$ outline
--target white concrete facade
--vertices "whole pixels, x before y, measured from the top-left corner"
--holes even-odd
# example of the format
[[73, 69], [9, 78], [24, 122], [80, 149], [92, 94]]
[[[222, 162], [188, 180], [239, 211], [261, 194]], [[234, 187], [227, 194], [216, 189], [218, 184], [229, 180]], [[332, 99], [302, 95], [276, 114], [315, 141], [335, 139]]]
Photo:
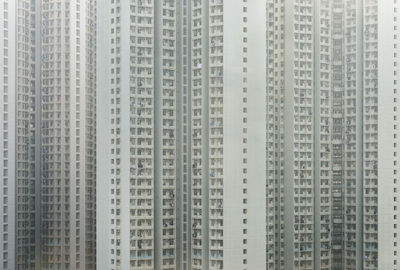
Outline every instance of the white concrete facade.
[[38, 153], [39, 149], [36, 144], [38, 140], [37, 109], [35, 95], [38, 89], [35, 83], [37, 76], [37, 60], [32, 52], [37, 48], [35, 36], [37, 32], [36, 24], [38, 3], [34, 1], [5, 1], [0, 1], [0, 24], [1, 32], [0, 37], [1, 41], [0, 66], [2, 67], [0, 83], [0, 113], [1, 117], [0, 138], [1, 144], [0, 148], [1, 188], [1, 216], [0, 220], [1, 226], [0, 231], [2, 246], [0, 250], [0, 268], [5, 269], [36, 269], [38, 256], [38, 243], [36, 237], [40, 228], [35, 224], [39, 219], [39, 213], [35, 211], [39, 206], [36, 194], [39, 177], [36, 165], [39, 159]]
[[[265, 21], [265, 7], [262, 1], [195, 1], [164, 0], [166, 1], [98, 2], [98, 108], [108, 108], [98, 112], [98, 151], [97, 155], [98, 193], [98, 243], [97, 260], [99, 269], [261, 269], [265, 267], [265, 238], [259, 237], [259, 232], [264, 230], [266, 219], [258, 213], [265, 213], [265, 152], [260, 151], [260, 145], [265, 144], [265, 82], [266, 56], [261, 62], [259, 56], [265, 52], [265, 43], [257, 41], [266, 30], [258, 25]], [[141, 161], [139, 142], [145, 138], [147, 143], [148, 159]], [[134, 213], [143, 208], [138, 204], [142, 196], [146, 203], [144, 217], [135, 217]], [[139, 131], [141, 118], [146, 118], [146, 137]], [[138, 71], [141, 67], [148, 71], [145, 82]], [[134, 186], [135, 181], [141, 181], [147, 177], [144, 187]], [[140, 226], [143, 218], [147, 219], [146, 228]], [[227, 25], [242, 31], [227, 31]], [[144, 87], [147, 96], [138, 95]], [[146, 16], [146, 20], [140, 24], [141, 16]], [[149, 175], [140, 173], [144, 169], [148, 170]], [[142, 105], [146, 112], [139, 112]]]
[[0, 269], [93, 269], [95, 265], [95, 198], [95, 44], [95, 10], [94, 1], [61, 1], [27, 0], [9, 1], [5, 0], [0, 2], [1, 52], [0, 106], [1, 118], [0, 136], [1, 142], [1, 214], [0, 223], [1, 246]]
[[16, 106], [15, 102], [15, 93], [16, 81], [15, 77], [16, 63], [15, 59], [16, 53], [16, 49], [14, 45], [16, 42], [16, 15], [14, 11], [16, 8], [14, 1], [1, 1], [1, 23], [0, 21], [1, 33], [1, 66], [4, 67], [1, 71], [1, 84], [0, 88], [1, 112], [2, 123], [0, 128], [2, 141], [1, 148], [1, 174], [2, 178], [0, 183], [2, 200], [0, 204], [1, 206], [1, 224], [3, 224], [0, 230], [1, 234], [1, 242], [3, 243], [0, 248], [0, 259], [1, 257], [0, 267], [7, 269], [15, 269], [16, 250], [14, 237], [15, 235], [15, 203], [13, 198], [15, 198], [15, 110]]
[[274, 59], [275, 64], [267, 67], [268, 116], [267, 121], [267, 223], [272, 225], [267, 227], [267, 269], [398, 269], [398, 219], [397, 215], [398, 187], [398, 122], [398, 72], [398, 1], [339, 1], [268, 1], [267, 14], [267, 47], [268, 59]]

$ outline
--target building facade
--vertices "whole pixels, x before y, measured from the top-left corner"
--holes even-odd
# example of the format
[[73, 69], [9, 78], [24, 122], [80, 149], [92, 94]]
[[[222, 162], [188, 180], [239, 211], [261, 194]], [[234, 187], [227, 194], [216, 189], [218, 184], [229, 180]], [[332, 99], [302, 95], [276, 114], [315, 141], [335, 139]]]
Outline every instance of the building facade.
[[268, 97], [267, 124], [267, 269], [398, 269], [398, 178], [398, 123], [397, 61], [398, 53], [398, 1], [348, 1], [334, 0], [330, 1], [268, 1], [267, 40], [268, 67], [267, 72], [267, 93]]
[[[0, 269], [274, 269], [399, 269], [399, 160], [398, 105], [399, 1], [357, 0], [106, 0], [0, 0], [0, 224]], [[96, 172], [98, 182], [96, 215]]]
[[41, 75], [40, 79], [41, 87], [41, 195], [41, 269], [95, 269], [95, 234], [96, 230], [95, 217], [95, 173], [96, 159], [95, 155], [96, 145], [95, 123], [96, 119], [95, 110], [96, 97], [95, 93], [96, 29], [96, 10], [95, 1], [91, 0], [83, 1], [41, 1]]
[[95, 64], [95, 34], [95, 1], [49, 1], [43, 0], [27, 1], [23, 0], [11, 1], [0, 1], [1, 75], [0, 83], [1, 145], [1, 225], [0, 269], [95, 269]]
[[[261, 2], [233, 1], [179, 1], [173, 0], [119, 1], [98, 1], [98, 108], [106, 108], [98, 112], [98, 146], [97, 158], [98, 188], [98, 245], [97, 260], [99, 269], [234, 269], [238, 267], [245, 269], [261, 269], [265, 267], [265, 239], [260, 241], [258, 233], [265, 230], [265, 218], [258, 213], [265, 213], [265, 152], [259, 150], [260, 145], [265, 145], [265, 59], [258, 57], [265, 54], [265, 42], [259, 42], [258, 37], [264, 35], [266, 29], [258, 25], [265, 21], [265, 9], [259, 9]], [[225, 23], [241, 30], [237, 32], [223, 30]]]
[[[98, 107], [110, 108], [100, 113], [98, 128], [103, 137], [99, 138], [98, 167], [100, 185], [98, 209], [106, 209], [107, 215], [99, 216], [99, 234], [102, 248], [98, 250], [99, 265], [109, 269], [141, 268], [146, 269], [372, 269], [397, 269], [398, 261], [398, 114], [398, 2], [370, 0], [220, 1], [116, 1], [101, 3], [99, 22], [99, 52], [108, 52], [100, 57]], [[144, 142], [143, 150], [148, 155], [136, 154]], [[130, 209], [121, 206], [130, 204]], [[141, 127], [143, 121], [149, 125]]]
[[38, 38], [39, 28], [39, 1], [9, 1], [5, 0], [0, 2], [0, 40], [0, 64], [1, 68], [0, 91], [0, 113], [1, 117], [0, 138], [1, 179], [0, 184], [1, 189], [0, 232], [1, 245], [0, 250], [0, 269], [37, 269], [39, 256], [39, 235], [40, 207], [38, 195], [40, 184], [40, 173], [39, 160], [40, 156], [39, 129], [39, 79], [38, 81], [40, 62], [37, 51], [39, 44]]

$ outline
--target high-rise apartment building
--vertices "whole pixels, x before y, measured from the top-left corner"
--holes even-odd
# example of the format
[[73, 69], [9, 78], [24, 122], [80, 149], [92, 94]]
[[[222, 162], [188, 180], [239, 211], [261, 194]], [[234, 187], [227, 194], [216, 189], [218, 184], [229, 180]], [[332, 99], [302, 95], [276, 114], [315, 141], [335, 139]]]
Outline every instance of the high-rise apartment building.
[[65, 0], [61, 1], [51, 1], [41, 0], [41, 7], [41, 98], [41, 195], [41, 269], [95, 269], [95, 233], [96, 229], [95, 218], [95, 135], [95, 97], [96, 25], [96, 8], [94, 0], [74, 1]]
[[268, 57], [267, 78], [268, 107], [267, 112], [267, 269], [398, 269], [399, 260], [398, 239], [398, 126], [398, 31], [399, 7], [397, 1], [358, 0], [296, 1], [267, 1], [267, 53]]
[[[399, 92], [399, 4], [397, 0], [123, 0], [0, 0], [0, 269], [95, 269], [96, 194], [96, 136], [98, 192], [97, 219], [97, 268], [102, 269], [327, 269], [333, 270], [397, 269], [400, 262], [399, 237]], [[98, 108], [96, 135], [96, 97]], [[98, 62], [97, 87], [95, 69]]]
[[38, 1], [15, 1], [1, 0], [0, 5], [0, 116], [0, 173], [1, 177], [0, 182], [0, 269], [35, 269], [38, 265], [39, 252], [37, 243], [39, 232], [39, 199], [36, 195], [39, 191], [40, 176], [39, 157], [40, 159], [38, 100], [39, 92], [38, 81], [40, 61], [37, 51], [38, 44], [38, 20], [39, 8]]
[[99, 21], [99, 107], [108, 108], [99, 114], [99, 133], [98, 172], [100, 184], [98, 208], [107, 214], [99, 216], [99, 238], [98, 263], [105, 269], [176, 269], [399, 269], [398, 222], [398, 143], [398, 26], [399, 5], [397, 1], [360, 0], [228, 1], [216, 0], [166, 1], [101, 1]]
[[[144, 0], [126, 1], [98, 1], [98, 76], [97, 104], [99, 108], [97, 125], [98, 135], [97, 169], [98, 179], [98, 245], [97, 260], [99, 269], [264, 269], [266, 261], [265, 238], [258, 235], [265, 230], [265, 172], [266, 152], [259, 149], [265, 149], [266, 140], [265, 119], [266, 115], [265, 72], [266, 68], [265, 41], [258, 38], [265, 35], [265, 3], [242, 0], [227, 1], [215, 0], [210, 1]], [[228, 25], [239, 31], [226, 31]]]
[[1, 117], [0, 138], [1, 177], [0, 182], [1, 197], [0, 224], [0, 269], [95, 269], [95, 66], [95, 34], [95, 1], [89, 0], [82, 1], [20, 0], [13, 1], [3, 0], [0, 3], [0, 86], [0, 113]]
[[266, 220], [264, 215], [259, 215], [266, 212], [265, 199], [266, 127], [265, 123], [266, 113], [266, 53], [266, 40], [259, 38], [265, 36], [265, 24], [266, 20], [265, 5], [264, 1], [217, 1], [191, 1], [190, 12], [191, 27], [190, 32], [190, 59], [191, 85], [188, 96], [190, 103], [190, 143], [190, 183], [191, 251], [188, 269], [265, 269], [265, 237], [260, 237], [260, 231], [265, 232]]

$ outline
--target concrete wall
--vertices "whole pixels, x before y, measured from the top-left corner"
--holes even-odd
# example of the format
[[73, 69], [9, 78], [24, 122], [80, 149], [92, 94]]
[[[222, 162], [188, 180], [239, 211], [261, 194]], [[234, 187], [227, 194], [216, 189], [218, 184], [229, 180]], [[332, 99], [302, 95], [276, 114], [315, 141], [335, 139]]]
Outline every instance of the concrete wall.
[[[109, 160], [103, 157], [111, 157], [111, 150], [110, 143], [111, 139], [110, 128], [110, 109], [111, 105], [110, 100], [110, 83], [109, 66], [111, 62], [109, 54], [103, 52], [110, 52], [111, 48], [108, 35], [97, 34], [97, 39], [97, 124], [97, 172], [97, 212], [96, 216], [97, 220], [97, 270], [108, 270], [112, 269], [110, 263], [112, 258], [110, 253], [111, 243], [111, 229], [113, 228], [111, 224], [111, 196], [110, 192], [111, 186], [110, 182], [111, 174], [111, 168]], [[98, 0], [97, 17], [97, 33], [110, 33], [110, 1], [104, 0]], [[117, 257], [114, 253], [114, 259]]]

